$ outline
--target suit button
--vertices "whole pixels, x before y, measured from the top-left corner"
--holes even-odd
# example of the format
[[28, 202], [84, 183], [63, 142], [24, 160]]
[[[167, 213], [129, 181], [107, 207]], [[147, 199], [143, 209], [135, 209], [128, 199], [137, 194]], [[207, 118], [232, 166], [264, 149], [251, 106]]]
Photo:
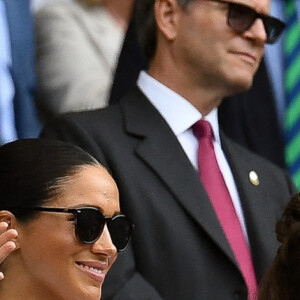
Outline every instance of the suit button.
[[238, 300], [247, 300], [247, 293], [241, 290], [236, 290], [233, 295], [233, 299]]

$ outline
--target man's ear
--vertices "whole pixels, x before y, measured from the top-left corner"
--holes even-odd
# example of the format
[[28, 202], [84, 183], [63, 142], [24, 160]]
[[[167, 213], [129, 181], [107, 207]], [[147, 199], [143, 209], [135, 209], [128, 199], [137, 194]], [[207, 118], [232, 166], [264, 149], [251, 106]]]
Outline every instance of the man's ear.
[[178, 24], [180, 20], [180, 12], [182, 12], [181, 8], [178, 4], [176, 0], [157, 0], [155, 1], [154, 10], [154, 15], [158, 29], [158, 30], [167, 40], [171, 41], [175, 39], [177, 34], [177, 30]]
[[[8, 224], [8, 228], [6, 229], [13, 229], [17, 230], [18, 233], [19, 231], [19, 223], [14, 215], [14, 214], [9, 211], [5, 210], [0, 210], [0, 222], [5, 222]], [[20, 248], [19, 242], [18, 240], [18, 236], [15, 238], [11, 240], [14, 241], [16, 245], [16, 249]]]

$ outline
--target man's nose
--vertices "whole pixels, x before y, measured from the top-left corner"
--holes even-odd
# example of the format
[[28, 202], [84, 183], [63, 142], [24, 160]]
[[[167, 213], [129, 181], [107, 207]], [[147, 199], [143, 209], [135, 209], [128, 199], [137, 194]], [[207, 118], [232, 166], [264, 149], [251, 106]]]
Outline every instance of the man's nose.
[[252, 25], [252, 26], [243, 34], [249, 38], [257, 40], [261, 42], [262, 43], [266, 43], [267, 39], [267, 33], [265, 29], [265, 27], [262, 20], [259, 18], [257, 18]]

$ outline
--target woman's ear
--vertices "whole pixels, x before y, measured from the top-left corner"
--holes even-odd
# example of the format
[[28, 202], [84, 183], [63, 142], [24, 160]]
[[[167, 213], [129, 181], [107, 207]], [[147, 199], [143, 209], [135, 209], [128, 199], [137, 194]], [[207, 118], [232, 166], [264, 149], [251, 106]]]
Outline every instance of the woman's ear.
[[[19, 224], [14, 214], [9, 211], [5, 210], [0, 210], [0, 222], [6, 222], [8, 225], [7, 230], [11, 229], [15, 229], [18, 233], [19, 231]], [[16, 249], [20, 248], [20, 246], [18, 240], [18, 236], [17, 236], [11, 240], [16, 244]]]
[[13, 217], [15, 219], [14, 215], [10, 212], [6, 210], [1, 210], [0, 213], [0, 222], [5, 222], [9, 225], [7, 226], [10, 227], [12, 222]]

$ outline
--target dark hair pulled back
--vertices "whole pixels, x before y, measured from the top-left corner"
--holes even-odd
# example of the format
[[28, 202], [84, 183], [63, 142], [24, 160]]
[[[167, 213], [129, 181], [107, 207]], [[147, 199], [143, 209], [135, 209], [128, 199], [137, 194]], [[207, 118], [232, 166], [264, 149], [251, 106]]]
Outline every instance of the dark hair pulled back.
[[90, 155], [78, 147], [64, 142], [44, 139], [21, 139], [4, 145], [0, 147], [0, 210], [8, 210], [13, 212], [19, 221], [26, 221], [36, 213], [28, 210], [17, 210], [17, 208], [26, 207], [40, 206], [54, 197], [59, 195], [61, 184], [67, 181], [70, 176], [78, 172], [79, 168], [85, 165], [99, 165], [99, 163]]

